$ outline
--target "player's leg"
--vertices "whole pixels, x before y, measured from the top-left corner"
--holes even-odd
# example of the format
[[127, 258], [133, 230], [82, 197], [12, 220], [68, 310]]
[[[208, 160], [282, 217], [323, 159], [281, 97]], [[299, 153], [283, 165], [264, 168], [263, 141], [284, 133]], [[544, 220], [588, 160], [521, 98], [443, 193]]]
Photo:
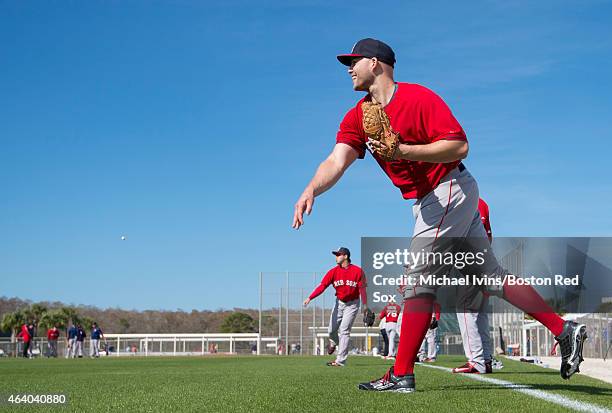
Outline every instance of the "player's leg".
[[457, 318], [461, 333], [464, 351], [467, 359], [467, 363], [459, 367], [453, 369], [453, 373], [485, 373], [486, 369], [484, 354], [484, 348], [481, 336], [478, 329], [477, 321], [478, 313], [461, 309], [457, 314]]
[[[562, 360], [561, 367], [561, 375], [565, 380], [575, 373], [579, 371], [579, 365], [583, 361], [582, 356], [583, 344], [587, 337], [585, 325], [563, 320], [546, 302], [540, 294], [530, 285], [513, 285], [506, 282], [500, 290], [496, 288], [490, 289], [489, 294], [500, 295], [505, 300], [541, 323], [554, 335], [556, 340], [560, 343]], [[508, 272], [500, 266], [492, 252], [488, 251], [485, 256], [484, 263], [480, 271], [485, 274], [493, 274], [501, 278]], [[476, 216], [470, 229], [469, 239], [475, 242], [480, 242], [484, 244], [486, 234], [478, 216]], [[478, 247], [478, 251], [487, 251], [486, 247]]]
[[389, 339], [387, 334], [386, 329], [381, 329], [380, 331], [383, 338], [384, 346], [382, 353], [383, 358], [384, 357], [388, 356], [389, 352]]
[[345, 364], [347, 359], [349, 350], [350, 334], [352, 326], [356, 317], [359, 312], [359, 299], [358, 299], [348, 303], [340, 303], [344, 306], [342, 314], [342, 318], [339, 329], [339, 338], [338, 353], [336, 359], [336, 364]]
[[[418, 201], [413, 208], [415, 219], [414, 236], [410, 249], [416, 252], [427, 251], [443, 253], [454, 247], [453, 242], [447, 239], [462, 238], [468, 234], [472, 219], [477, 210], [478, 200], [478, 189], [476, 183], [468, 172], [455, 169], [438, 186], [435, 190]], [[416, 356], [430, 326], [433, 304], [437, 288], [432, 286], [418, 285], [406, 289], [404, 293], [405, 305], [401, 330], [401, 336], [407, 335], [400, 342], [394, 370], [396, 375], [412, 374]], [[423, 266], [416, 266], [410, 270], [414, 274], [450, 274], [449, 266], [442, 266], [429, 263]]]
[[340, 306], [340, 301], [336, 298], [334, 306], [330, 315], [330, 319], [328, 328], [329, 340], [328, 348], [327, 350], [328, 354], [333, 354], [339, 342], [338, 331], [342, 317]]
[[391, 357], [395, 358], [396, 354], [396, 348], [395, 341], [397, 333], [397, 327], [395, 323], [390, 323], [387, 327], [387, 332], [389, 343], [389, 349], [388, 356]]
[[404, 304], [399, 345], [395, 363], [383, 377], [379, 379], [359, 384], [359, 389], [363, 390], [378, 391], [388, 391], [406, 393], [415, 392], [414, 366], [415, 358], [420, 348], [430, 323], [433, 308], [434, 296], [429, 294], [418, 296], [406, 300]]
[[[422, 251], [442, 254], [455, 247], [452, 237], [463, 239], [467, 236], [473, 218], [476, 214], [479, 196], [477, 184], [467, 170], [456, 168], [445, 177], [433, 191], [417, 201], [413, 207], [413, 213], [415, 217], [415, 224], [412, 242], [410, 248], [416, 254]], [[416, 285], [404, 289], [405, 300], [398, 353], [394, 366], [380, 379], [360, 384], [359, 388], [364, 390], [410, 392], [415, 391], [414, 372], [414, 361], [431, 322], [431, 317], [436, 291], [436, 286]], [[427, 274], [449, 274], [448, 268], [431, 268], [431, 263], [427, 263], [424, 268], [416, 263], [411, 269], [412, 275]]]
[[492, 373], [493, 351], [493, 345], [491, 336], [490, 332], [489, 315], [486, 309], [486, 304], [478, 313], [476, 321], [478, 332], [480, 336], [483, 346], [483, 354], [485, 363], [485, 367], [486, 373]]
[[420, 348], [415, 359], [415, 361], [417, 360], [421, 361], [425, 359], [427, 356], [428, 349], [427, 334], [430, 331], [428, 330], [424, 339], [423, 340]]
[[428, 344], [428, 348], [427, 357], [426, 361], [435, 361], [437, 357], [437, 347], [436, 343], [437, 333], [437, 328], [433, 329], [429, 329], [426, 335], [426, 339]]

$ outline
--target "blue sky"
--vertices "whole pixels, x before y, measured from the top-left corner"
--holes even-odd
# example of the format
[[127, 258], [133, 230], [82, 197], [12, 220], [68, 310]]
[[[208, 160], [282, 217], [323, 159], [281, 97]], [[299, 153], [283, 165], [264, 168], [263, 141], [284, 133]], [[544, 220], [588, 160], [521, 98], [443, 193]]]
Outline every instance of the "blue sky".
[[[339, 2], [315, 1], [281, 2], [0, 2], [0, 143], [0, 296], [141, 309], [208, 309], [257, 306], [258, 271], [323, 271], [334, 264], [329, 250], [343, 244], [353, 249], [357, 262], [360, 236], [408, 236], [412, 229], [411, 203], [403, 200], [370, 157], [356, 163], [334, 189], [317, 200], [313, 214], [298, 232], [290, 228], [293, 204], [317, 166], [333, 146], [339, 120], [361, 95], [352, 91], [350, 79], [334, 55], [348, 51], [360, 37], [377, 37], [392, 45], [397, 55], [396, 80], [424, 84], [443, 96], [466, 131], [472, 147], [466, 164], [479, 181], [481, 192], [490, 205], [493, 230], [496, 236], [610, 236], [612, 189], [609, 179], [612, 47], [610, 2], [440, 2], [429, 6], [419, 2]], [[378, 11], [381, 17], [368, 22]]]

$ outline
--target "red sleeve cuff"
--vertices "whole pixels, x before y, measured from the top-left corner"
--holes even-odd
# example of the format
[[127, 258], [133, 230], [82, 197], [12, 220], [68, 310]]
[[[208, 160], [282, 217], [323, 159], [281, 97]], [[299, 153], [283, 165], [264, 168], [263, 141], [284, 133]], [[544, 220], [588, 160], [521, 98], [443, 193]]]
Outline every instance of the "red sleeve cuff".
[[358, 158], [362, 160], [365, 156], [365, 149], [364, 145], [361, 145], [355, 142], [348, 139], [338, 138], [337, 137], [336, 142], [337, 143], [341, 143], [346, 144], [350, 146], [358, 152]]
[[456, 132], [451, 132], [443, 134], [440, 135], [433, 138], [432, 139], [432, 143], [438, 141], [442, 140], [459, 141], [467, 141], [467, 137], [463, 131], [462, 131], [458, 133]]

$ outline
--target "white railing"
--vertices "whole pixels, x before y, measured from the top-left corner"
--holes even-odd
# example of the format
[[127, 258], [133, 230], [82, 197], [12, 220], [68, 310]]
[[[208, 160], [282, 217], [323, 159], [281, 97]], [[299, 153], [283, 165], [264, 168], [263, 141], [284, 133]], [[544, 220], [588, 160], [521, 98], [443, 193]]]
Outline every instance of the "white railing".
[[[262, 337], [257, 333], [171, 333], [113, 334], [105, 334], [106, 341], [100, 340], [101, 353], [106, 354], [104, 350], [108, 350], [108, 356], [161, 356], [228, 354], [276, 354], [279, 344], [279, 337]], [[23, 343], [19, 341], [12, 341], [8, 338], [0, 338], [0, 356], [20, 356], [23, 348]], [[33, 340], [31, 347], [33, 356], [42, 356], [47, 355], [47, 339], [38, 337]], [[57, 347], [58, 357], [66, 356], [67, 340], [63, 337], [58, 340]], [[88, 337], [83, 344], [83, 355], [88, 357], [90, 350], [90, 341]]]

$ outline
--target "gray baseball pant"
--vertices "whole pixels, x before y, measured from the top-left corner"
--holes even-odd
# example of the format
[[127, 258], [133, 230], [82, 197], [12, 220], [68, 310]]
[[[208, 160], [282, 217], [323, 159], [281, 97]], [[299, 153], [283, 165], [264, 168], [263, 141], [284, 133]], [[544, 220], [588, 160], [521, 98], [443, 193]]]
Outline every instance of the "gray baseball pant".
[[432, 359], [436, 359], [437, 355], [437, 348], [436, 344], [437, 328], [435, 329], [428, 329], [425, 337], [420, 348], [419, 353], [426, 356], [428, 358]]
[[350, 333], [353, 323], [359, 311], [359, 306], [360, 300], [356, 299], [346, 303], [336, 298], [335, 304], [330, 317], [330, 321], [328, 330], [329, 336], [331, 341], [338, 346], [337, 353], [336, 362], [341, 364], [345, 363], [348, 356], [349, 347]]
[[93, 357], [99, 357], [99, 339], [91, 339], [90, 342], [90, 356]]
[[388, 322], [390, 323], [386, 323], [385, 327], [388, 337], [389, 343], [389, 347], [388, 356], [391, 357], [395, 357], [396, 355], [396, 349], [395, 340], [398, 331], [396, 322]]
[[[416, 253], [423, 251], [443, 254], [454, 251], [459, 240], [464, 240], [471, 250], [485, 251], [484, 264], [477, 270], [485, 274], [501, 276], [505, 273], [490, 250], [490, 245], [477, 208], [479, 196], [478, 185], [466, 168], [462, 171], [456, 168], [445, 176], [433, 191], [418, 200], [413, 207], [413, 214], [415, 218], [414, 234], [409, 248]], [[406, 269], [406, 275], [418, 277], [422, 274], [447, 274], [451, 272], [448, 265], [416, 262], [413, 266]], [[468, 287], [466, 291], [458, 292], [459, 302], [466, 302], [468, 308], [481, 308], [485, 297], [480, 290]], [[417, 282], [416, 285], [410, 285], [404, 291], [404, 298], [408, 299], [424, 294], [436, 295], [437, 286]], [[502, 287], [488, 286], [487, 290], [490, 294], [501, 295]]]
[[70, 338], [72, 339], [68, 339], [68, 346], [66, 350], [66, 358], [74, 358], [76, 354], [76, 339], [74, 338]]
[[83, 342], [81, 341], [76, 340], [75, 343], [75, 348], [74, 352], [73, 357], [82, 357], [83, 355]]
[[457, 317], [462, 337], [464, 352], [469, 362], [481, 373], [485, 373], [485, 362], [492, 360], [492, 342], [489, 329], [489, 319], [488, 314], [485, 310], [486, 304], [485, 298], [483, 307], [477, 311], [465, 311], [458, 310]]

